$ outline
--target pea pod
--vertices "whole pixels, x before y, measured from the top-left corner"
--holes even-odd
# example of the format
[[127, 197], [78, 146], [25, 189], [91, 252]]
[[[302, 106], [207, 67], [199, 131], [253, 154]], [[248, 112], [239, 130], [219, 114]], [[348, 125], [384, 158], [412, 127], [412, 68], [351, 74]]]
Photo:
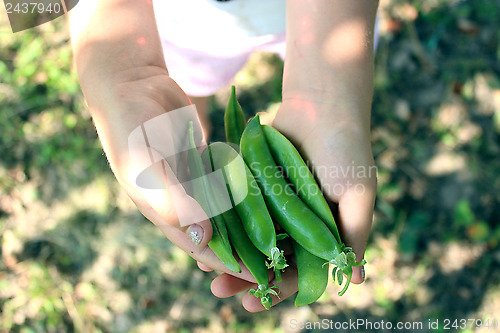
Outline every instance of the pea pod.
[[[304, 160], [293, 144], [282, 134], [277, 130], [270, 126], [266, 125], [261, 125], [271, 152], [277, 164], [283, 168], [288, 179], [292, 184], [297, 194], [310, 208], [315, 213], [323, 220], [338, 242], [342, 242], [332, 213], [323, 195], [321, 195], [321, 190]], [[306, 305], [314, 302], [325, 292], [328, 281], [328, 268], [326, 264], [328, 262], [310, 253], [293, 240], [293, 245], [298, 272], [298, 292], [295, 302], [296, 306]]]
[[264, 133], [270, 150], [275, 160], [284, 170], [289, 180], [293, 185], [295, 190], [300, 198], [322, 219], [336, 239], [338, 243], [341, 243], [340, 235], [331, 210], [327, 202], [322, 194], [321, 190], [310, 170], [300, 154], [295, 147], [286, 137], [273, 127], [264, 124], [262, 127]]
[[213, 197], [205, 172], [201, 157], [198, 153], [194, 139], [193, 123], [189, 121], [189, 143], [190, 148], [188, 152], [188, 164], [190, 169], [193, 186], [193, 192], [194, 198], [199, 203], [206, 213], [211, 223], [213, 231], [212, 237], [208, 245], [226, 267], [235, 272], [241, 272], [241, 268], [239, 264], [232, 254], [232, 249], [228, 237], [226, 226], [223, 217], [219, 215], [214, 216], [213, 212], [218, 211], [213, 202], [207, 199]]
[[365, 262], [356, 263], [354, 254], [351, 249], [338, 242], [325, 224], [293, 191], [282, 175], [274, 160], [270, 151], [257, 115], [246, 127], [241, 137], [241, 150], [245, 161], [249, 166], [261, 189], [270, 212], [273, 217], [285, 230], [290, 236], [309, 252], [337, 266], [340, 274], [336, 275], [340, 285], [342, 281], [342, 273], [346, 274], [348, 278], [345, 287], [339, 292], [340, 296], [348, 289], [352, 275], [352, 266], [361, 266]]
[[255, 247], [265, 254], [270, 262], [267, 266], [274, 269], [277, 282], [281, 282], [281, 270], [287, 267], [283, 252], [277, 246], [276, 232], [273, 221], [269, 213], [259, 187], [248, 167], [236, 150], [229, 145], [221, 142], [211, 144], [203, 153], [202, 156], [203, 160], [207, 160], [206, 153], [210, 152], [210, 158], [212, 166], [212, 171], [223, 170], [226, 181], [230, 189], [231, 195], [235, 204], [235, 208], [243, 224], [245, 231]]
[[239, 145], [241, 136], [245, 127], [245, 116], [241, 107], [236, 98], [235, 87], [233, 84], [230, 97], [225, 111], [224, 120], [226, 138], [227, 142], [233, 143]]
[[269, 287], [269, 278], [267, 268], [265, 264], [265, 257], [252, 243], [248, 237], [238, 216], [234, 209], [223, 213], [227, 225], [227, 229], [229, 233], [230, 240], [233, 245], [236, 252], [243, 263], [254, 277], [258, 285], [257, 289], [251, 289], [249, 293], [259, 298], [260, 298], [261, 304], [267, 309], [271, 308], [272, 302], [271, 294], [272, 295], [278, 296], [278, 293], [273, 289], [280, 289], [276, 286]]
[[290, 186], [283, 177], [272, 156], [266, 141], [258, 116], [256, 116], [248, 124], [242, 136], [241, 143], [241, 149], [243, 157], [257, 181], [261, 189], [268, 207], [271, 214], [292, 238], [312, 253], [326, 260], [330, 260], [336, 257], [341, 251], [337, 242], [327, 227], [292, 190]]
[[300, 306], [312, 303], [318, 300], [325, 291], [328, 283], [328, 262], [310, 253], [297, 243], [298, 242], [293, 241], [293, 246], [298, 272], [298, 292], [295, 301], [295, 306]]
[[[269, 287], [269, 278], [266, 266], [265, 258], [264, 254], [255, 247], [249, 238], [244, 228], [241, 220], [235, 209], [231, 208], [220, 215], [224, 220], [229, 236], [230, 241], [239, 257], [243, 263], [254, 277], [258, 285], [257, 289], [251, 289], [249, 293], [259, 298], [263, 306], [267, 309], [271, 308], [272, 302], [271, 295], [279, 296], [275, 290], [280, 288], [276, 286]], [[217, 177], [212, 177], [211, 182], [214, 196], [208, 200], [220, 201], [224, 196], [223, 192], [216, 191], [223, 188], [222, 184], [227, 184], [226, 181]], [[212, 170], [217, 170], [213, 162], [217, 160], [215, 156], [210, 156]], [[206, 152], [213, 152], [212, 148], [214, 144], [212, 144], [204, 152], [206, 157]], [[231, 189], [229, 185], [226, 185], [229, 193], [231, 194]], [[231, 201], [234, 196], [230, 195]]]

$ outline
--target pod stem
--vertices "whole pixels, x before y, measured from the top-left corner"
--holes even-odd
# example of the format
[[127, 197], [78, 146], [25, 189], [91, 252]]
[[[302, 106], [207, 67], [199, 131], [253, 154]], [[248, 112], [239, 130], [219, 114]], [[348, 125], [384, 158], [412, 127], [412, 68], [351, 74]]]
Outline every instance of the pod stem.
[[342, 296], [347, 290], [350, 284], [350, 283], [352, 276], [352, 268], [351, 270], [347, 275], [347, 280], [346, 284], [345, 284], [343, 289], [337, 294], [340, 296]]
[[347, 277], [347, 281], [343, 288], [337, 295], [342, 296], [347, 290], [350, 284], [352, 277], [353, 272], [352, 267], [357, 267], [366, 264], [366, 259], [359, 262], [356, 262], [354, 253], [350, 247], [344, 247], [342, 252], [329, 262], [335, 266], [332, 271], [333, 281], [337, 280], [338, 284], [342, 285], [344, 277], [344, 273]]
[[281, 270], [274, 268], [275, 277], [275, 281], [278, 283], [283, 281], [282, 280]]
[[249, 292], [250, 295], [254, 295], [256, 297], [260, 298], [261, 303], [268, 311], [272, 305], [272, 300], [271, 295], [273, 295], [279, 298], [278, 294], [274, 289], [280, 290], [278, 286], [273, 286], [269, 287], [265, 284], [259, 284], [257, 289], [251, 289]]
[[275, 247], [271, 249], [271, 254], [269, 258], [270, 262], [270, 263], [266, 262], [266, 265], [268, 269], [274, 269], [276, 281], [281, 283], [281, 270], [282, 270], [289, 266], [286, 262], [286, 260], [284, 256], [284, 251], [283, 251], [276, 247]]

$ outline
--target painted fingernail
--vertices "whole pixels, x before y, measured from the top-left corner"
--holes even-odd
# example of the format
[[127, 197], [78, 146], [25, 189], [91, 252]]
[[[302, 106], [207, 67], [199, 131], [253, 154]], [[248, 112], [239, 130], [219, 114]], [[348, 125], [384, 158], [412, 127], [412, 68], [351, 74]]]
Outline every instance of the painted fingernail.
[[192, 225], [187, 228], [187, 233], [191, 240], [195, 245], [199, 245], [201, 242], [203, 235], [203, 230], [199, 225], [195, 224]]
[[365, 268], [366, 267], [362, 266], [361, 271], [361, 276], [364, 281], [365, 279]]

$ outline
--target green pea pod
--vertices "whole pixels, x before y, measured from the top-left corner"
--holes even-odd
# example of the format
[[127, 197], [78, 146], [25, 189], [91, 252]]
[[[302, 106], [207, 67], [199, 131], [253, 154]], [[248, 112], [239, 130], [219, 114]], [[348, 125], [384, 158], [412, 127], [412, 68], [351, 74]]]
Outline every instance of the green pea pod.
[[[342, 242], [331, 210], [310, 170], [300, 154], [295, 147], [286, 137], [273, 127], [266, 125], [261, 125], [271, 152], [275, 160], [284, 170], [287, 177], [292, 184], [299, 197], [323, 220], [336, 239], [338, 243]], [[328, 262], [310, 253], [293, 240], [293, 245], [298, 272], [298, 292], [295, 301], [295, 306], [307, 305], [316, 301], [323, 294], [326, 289], [328, 281]]]
[[335, 237], [338, 243], [341, 243], [340, 235], [331, 210], [325, 198], [322, 194], [321, 190], [310, 170], [300, 154], [295, 147], [284, 135], [274, 128], [264, 124], [262, 127], [270, 150], [275, 160], [284, 170], [287, 177], [292, 184], [299, 197], [322, 219]]
[[309, 252], [337, 266], [339, 272], [346, 273], [348, 280], [344, 287], [338, 294], [342, 295], [348, 289], [352, 275], [352, 266], [362, 266], [365, 262], [356, 263], [354, 254], [351, 249], [338, 242], [325, 224], [294, 192], [281, 173], [274, 160], [270, 151], [257, 115], [246, 127], [241, 138], [241, 150], [244, 159], [259, 184], [272, 217], [281, 225], [290, 236]]
[[233, 143], [239, 145], [241, 136], [245, 127], [246, 122], [244, 113], [241, 107], [236, 98], [235, 87], [233, 84], [230, 97], [225, 111], [224, 120], [225, 129], [226, 137], [227, 142]]
[[[235, 204], [235, 208], [242, 222], [246, 232], [253, 244], [263, 253], [267, 256], [270, 262], [267, 266], [274, 269], [277, 282], [281, 281], [281, 271], [288, 266], [284, 257], [284, 252], [279, 249], [276, 244], [277, 240], [273, 221], [269, 213], [259, 187], [252, 174], [241, 157], [236, 150], [226, 143], [219, 142], [211, 144], [203, 153], [201, 158], [205, 161], [210, 159], [212, 168], [212, 171], [222, 170], [225, 178], [230, 190], [232, 199]], [[208, 156], [208, 150], [210, 153], [210, 158]]]
[[312, 253], [326, 260], [330, 260], [336, 257], [341, 251], [337, 242], [322, 220], [312, 212], [308, 206], [296, 195], [281, 173], [274, 160], [267, 144], [258, 116], [256, 116], [249, 123], [245, 129], [241, 141], [241, 149], [243, 157], [257, 181], [261, 189], [268, 208], [271, 214], [292, 238]]
[[226, 267], [235, 272], [241, 272], [241, 268], [239, 264], [232, 254], [232, 249], [228, 237], [226, 226], [223, 217], [219, 215], [214, 216], [213, 212], [218, 211], [213, 202], [207, 199], [213, 197], [212, 190], [209, 185], [205, 172], [201, 157], [198, 153], [194, 140], [193, 123], [189, 122], [189, 138], [190, 148], [188, 152], [188, 163], [193, 181], [193, 192], [194, 198], [199, 203], [206, 213], [211, 223], [213, 231], [212, 237], [208, 245]]
[[[220, 215], [224, 220], [229, 236], [230, 241], [239, 257], [243, 263], [254, 277], [258, 285], [257, 289], [251, 289], [249, 293], [259, 298], [263, 306], [267, 309], [271, 308], [272, 302], [271, 295], [279, 296], [275, 290], [280, 288], [276, 286], [269, 287], [269, 278], [266, 266], [265, 258], [264, 254], [255, 247], [249, 238], [244, 228], [241, 220], [235, 209], [232, 208], [225, 211]], [[222, 177], [212, 177], [210, 183], [211, 183], [214, 195], [208, 200], [215, 201], [217, 205], [222, 206], [225, 195], [221, 191], [227, 183]], [[230, 187], [227, 185], [226, 189], [230, 192]], [[215, 170], [212, 163], [212, 168]]]
[[[269, 287], [267, 268], [265, 264], [265, 257], [252, 243], [248, 237], [238, 216], [235, 211], [224, 213], [224, 218], [227, 218], [229, 237], [238, 255], [243, 263], [255, 278], [258, 285], [257, 289], [251, 289], [249, 293], [261, 299], [261, 304], [267, 309], [271, 308], [272, 302], [271, 294], [272, 295], [278, 296], [278, 293], [273, 289], [280, 289], [276, 286]], [[232, 217], [225, 217], [229, 215]]]
[[298, 242], [293, 241], [293, 246], [298, 272], [298, 292], [295, 301], [295, 306], [300, 306], [312, 303], [318, 300], [325, 291], [328, 283], [328, 262], [310, 253], [297, 243]]

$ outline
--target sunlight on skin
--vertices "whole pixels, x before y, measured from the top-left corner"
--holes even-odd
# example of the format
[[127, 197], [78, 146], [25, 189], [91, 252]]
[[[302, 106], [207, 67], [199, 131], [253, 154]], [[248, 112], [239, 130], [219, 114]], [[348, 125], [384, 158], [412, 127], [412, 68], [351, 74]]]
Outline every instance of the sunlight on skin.
[[303, 17], [300, 21], [300, 25], [302, 29], [308, 29], [310, 26], [310, 21], [309, 17]]
[[314, 34], [310, 32], [311, 24], [309, 16], [305, 16], [300, 19], [300, 25], [299, 23], [300, 29], [300, 40], [301, 44], [306, 46], [308, 45], [312, 45], [314, 41]]
[[301, 99], [298, 95], [297, 97], [293, 97], [291, 100], [291, 107], [295, 110], [302, 112], [303, 112], [307, 115], [308, 119], [311, 123], [315, 121], [317, 117], [317, 113], [313, 102]]
[[314, 35], [311, 33], [303, 33], [300, 38], [301, 43], [304, 45], [309, 45], [313, 44], [314, 40]]
[[140, 37], [137, 39], [137, 43], [142, 46], [146, 45], [147, 41], [146, 41], [145, 37]]
[[[364, 3], [333, 0], [329, 1], [305, 0], [290, 2], [288, 16], [297, 17], [296, 24], [288, 24], [287, 43], [287, 57], [285, 64], [283, 82], [283, 100], [291, 100], [300, 94], [303, 99], [321, 103], [332, 103], [332, 107], [337, 108], [343, 107], [346, 117], [366, 118], [366, 110], [370, 108], [371, 90], [365, 88], [370, 78], [370, 67], [372, 52], [371, 48], [372, 42], [374, 15], [377, 5], [377, 1]], [[325, 11], [329, 11], [328, 18], [318, 14]], [[311, 33], [313, 37], [306, 37]], [[316, 20], [316, 15], [321, 18]]]
[[87, 1], [82, 1], [77, 5], [76, 11], [74, 10], [69, 12], [67, 17], [70, 18], [70, 33], [72, 37], [71, 42], [74, 43], [76, 39], [75, 36], [80, 36], [83, 31], [86, 27], [91, 18], [95, 11], [97, 6], [97, 0], [89, 0]]
[[305, 100], [301, 103], [303, 103], [303, 109], [306, 115], [307, 115], [311, 122], [315, 122], [317, 116], [317, 112], [315, 108], [314, 103], [310, 101]]
[[201, 270], [206, 272], [210, 272], [214, 270], [210, 267], [198, 261], [197, 264], [200, 269]]
[[354, 18], [344, 22], [335, 28], [327, 37], [322, 48], [322, 55], [324, 60], [330, 65], [334, 67], [338, 66], [342, 66], [348, 63], [356, 63], [364, 59], [369, 52], [366, 52], [367, 48], [371, 47], [368, 36], [364, 37], [360, 37], [365, 35], [365, 31], [367, 31], [366, 22], [360, 18]]
[[[156, 31], [156, 25], [151, 1], [143, 0], [137, 0], [133, 2], [121, 0], [82, 0], [70, 13], [69, 18], [72, 49], [75, 53], [75, 62], [81, 80], [87, 80], [87, 76], [91, 77], [93, 81], [103, 82], [100, 76], [108, 76], [131, 68], [131, 65], [158, 66], [166, 71], [160, 40], [156, 34], [149, 35], [149, 31]], [[95, 52], [90, 51], [97, 48], [106, 55], [105, 59], [111, 59], [101, 71], [83, 70], [88, 64], [104, 60], [95, 59]], [[136, 11], [143, 11], [147, 14], [142, 17], [136, 15]], [[110, 84], [102, 83], [103, 87], [109, 90]], [[98, 94], [90, 93], [86, 91], [86, 95], [93, 96]], [[88, 105], [93, 108], [92, 102]], [[115, 20], [115, 16], [121, 19]], [[85, 86], [86, 90], [91, 89]]]

